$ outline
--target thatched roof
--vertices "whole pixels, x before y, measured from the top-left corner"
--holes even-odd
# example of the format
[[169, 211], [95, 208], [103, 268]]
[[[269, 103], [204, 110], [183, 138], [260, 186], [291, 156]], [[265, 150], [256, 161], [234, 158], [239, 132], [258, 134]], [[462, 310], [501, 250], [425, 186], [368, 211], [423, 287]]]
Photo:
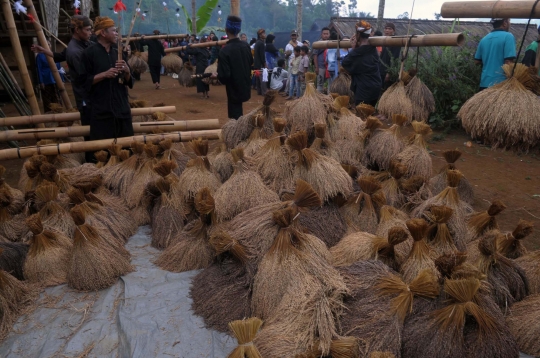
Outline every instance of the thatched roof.
[[[411, 20], [405, 19], [384, 19], [382, 23], [390, 22], [394, 23], [396, 27], [396, 35], [406, 35], [409, 22], [411, 23], [411, 33], [421, 35], [426, 34], [468, 32], [467, 40], [475, 40], [475, 36], [481, 38], [488, 34], [493, 28], [489, 22], [469, 21], [458, 21], [454, 24], [454, 20], [419, 20], [415, 19]], [[329, 27], [334, 30], [341, 36], [350, 36], [354, 34], [355, 30], [354, 24], [361, 20], [365, 20], [375, 25], [377, 19], [369, 18], [354, 18], [332, 17]], [[527, 24], [512, 23], [510, 31], [516, 37], [516, 43], [520, 43]], [[537, 39], [538, 32], [535, 25], [530, 25], [525, 42], [526, 45]]]

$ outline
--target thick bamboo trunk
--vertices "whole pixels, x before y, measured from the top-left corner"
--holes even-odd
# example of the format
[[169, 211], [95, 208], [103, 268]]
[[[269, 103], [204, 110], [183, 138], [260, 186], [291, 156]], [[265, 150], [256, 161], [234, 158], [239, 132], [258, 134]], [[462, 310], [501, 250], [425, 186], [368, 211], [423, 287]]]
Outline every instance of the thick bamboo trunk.
[[[48, 56], [44, 56], [47, 60], [58, 90], [62, 99], [63, 104], [66, 109], [71, 109], [72, 105], [69, 97], [59, 72], [57, 68], [53, 58]], [[49, 46], [38, 17], [34, 6], [32, 0], [25, 0], [24, 2], [27, 7], [28, 12], [34, 19], [33, 23], [37, 36], [39, 42], [42, 47], [47, 50], [50, 50]]]
[[128, 47], [130, 40], [130, 38], [138, 13], [136, 10], [136, 8], [139, 8], [140, 9], [142, 4], [142, 0], [140, 0], [136, 3], [136, 7], [134, 10], [134, 13], [131, 20], [129, 32], [127, 34], [125, 45], [125, 47]]
[[[67, 127], [48, 128], [38, 129], [28, 129], [0, 131], [0, 142], [15, 140], [29, 140], [34, 139], [38, 140], [45, 139], [53, 139], [71, 137], [81, 137], [90, 135], [90, 126], [71, 126]], [[220, 129], [219, 119], [196, 119], [198, 120], [180, 121], [141, 122], [139, 123], [133, 123], [133, 127], [134, 133], [151, 133], [155, 130], [159, 130], [165, 132], [188, 131], [214, 129]]]
[[[154, 35], [144, 36], [145, 41], [146, 40], [157, 39], [169, 39], [184, 38], [189, 37], [189, 34], [171, 34], [169, 35]], [[141, 40], [141, 36], [131, 36], [128, 41], [136, 41]], [[128, 38], [128, 37], [124, 37], [123, 40], [127, 40]]]
[[2, 4], [2, 8], [8, 29], [12, 47], [14, 52], [19, 70], [23, 83], [24, 90], [33, 115], [39, 115], [40, 111], [36, 96], [35, 95], [33, 87], [28, 71], [22, 49], [16, 27], [11, 6], [9, 0], [1, 0]]
[[385, 0], [379, 0], [378, 15], [376, 25], [376, 29], [381, 31], [382, 33], [383, 29], [382, 27], [383, 25], [382, 21], [383, 22], [385, 6]]
[[297, 29], [298, 35], [297, 39], [302, 40], [302, 27], [303, 7], [303, 0], [297, 0], [297, 14], [296, 25]]
[[[218, 41], [214, 41], [202, 43], [194, 44], [190, 45], [191, 48], [200, 48], [217, 46], [221, 46], [227, 44], [228, 40], [220, 40]], [[181, 47], [176, 47], [165, 49], [165, 53], [169, 53], [182, 51], [186, 49], [188, 47], [186, 46], [179, 46]]]
[[[71, 113], [47, 114], [43, 115], [29, 116], [12, 117], [0, 118], [0, 126], [8, 126], [31, 125], [39, 123], [64, 122], [75, 121], [80, 120], [80, 112], [73, 112]], [[131, 112], [132, 116], [150, 115], [156, 112], [161, 112], [167, 114], [176, 113], [176, 106], [166, 106], [164, 107], [131, 108]]]
[[231, 0], [231, 10], [230, 14], [236, 16], [240, 17], [240, 0]]
[[196, 15], [197, 10], [196, 9], [196, 0], [192, 0], [191, 2], [192, 14], [192, 32], [193, 34], [197, 34], [197, 32]]
[[[442, 17], [449, 18], [517, 18], [528, 19], [531, 13], [535, 1], [455, 1], [442, 3], [441, 12]], [[540, 18], [540, 5], [537, 5], [533, 14], [532, 18], [536, 19]]]
[[[434, 46], [461, 46], [465, 40], [465, 36], [461, 33], [448, 34], [414, 35], [411, 40], [410, 47]], [[375, 46], [406, 46], [410, 37], [404, 36], [382, 36], [378, 37], [373, 37], [369, 38], [369, 44]], [[316, 49], [338, 48], [338, 41], [333, 40], [331, 41], [318, 41], [313, 43], [313, 48]], [[339, 42], [339, 46], [342, 48], [351, 48], [350, 40], [344, 40]]]

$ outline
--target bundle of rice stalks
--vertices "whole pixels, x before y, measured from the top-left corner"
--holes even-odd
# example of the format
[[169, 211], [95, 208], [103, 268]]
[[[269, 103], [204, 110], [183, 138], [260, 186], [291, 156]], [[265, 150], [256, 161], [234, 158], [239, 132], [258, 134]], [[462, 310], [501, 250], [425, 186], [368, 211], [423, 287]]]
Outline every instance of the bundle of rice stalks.
[[[375, 235], [379, 237], [387, 237], [391, 228], [395, 227], [399, 227], [403, 229], [408, 232], [406, 221], [410, 218], [407, 214], [391, 206], [383, 205], [380, 210], [379, 218], [380, 218]], [[408, 256], [413, 243], [413, 239], [409, 232], [408, 240], [397, 246], [396, 247], [401, 254]]]
[[332, 136], [334, 141], [343, 140], [353, 140], [359, 136], [361, 136], [366, 128], [365, 123], [361, 118], [352, 113], [348, 108], [342, 107], [339, 112], [338, 120], [337, 125], [337, 129], [336, 133]]
[[39, 291], [32, 286], [18, 280], [7, 272], [0, 270], [0, 310], [1, 314], [0, 325], [0, 340], [4, 339], [10, 331], [12, 326], [17, 320], [19, 316], [25, 314], [30, 308], [39, 295]]
[[341, 207], [340, 211], [345, 219], [348, 226], [347, 234], [362, 231], [374, 234], [376, 230], [379, 221], [377, 213], [380, 207], [386, 203], [386, 199], [381, 191], [382, 187], [379, 181], [371, 176], [358, 178], [358, 183], [361, 189], [360, 193], [354, 194], [349, 197], [345, 205]]
[[328, 92], [331, 93], [336, 93], [342, 96], [349, 96], [350, 98], [354, 98], [354, 93], [350, 90], [351, 82], [351, 77], [343, 67], [340, 67], [337, 78], [334, 79], [329, 87]]
[[404, 115], [407, 119], [412, 119], [414, 114], [413, 107], [411, 100], [407, 94], [407, 90], [403, 81], [399, 81], [390, 86], [382, 95], [378, 103], [377, 110], [388, 117], [390, 117], [394, 114], [399, 114]]
[[414, 75], [406, 86], [406, 93], [411, 102], [412, 106], [412, 115], [411, 120], [415, 120], [425, 122], [429, 119], [429, 115], [435, 111], [435, 100], [433, 94], [430, 90], [421, 80], [417, 75]]
[[517, 226], [513, 232], [506, 233], [503, 237], [500, 237], [497, 243], [497, 247], [500, 254], [510, 259], [516, 259], [523, 256], [527, 254], [528, 252], [525, 246], [523, 245], [522, 240], [531, 234], [533, 230], [533, 223], [524, 220], [520, 220]]
[[[56, 155], [46, 155], [47, 162], [51, 163], [58, 169], [74, 168], [80, 166], [81, 162], [70, 155], [65, 155], [60, 154]], [[55, 145], [59, 143], [58, 140], [40, 140], [35, 144], [44, 146], [47, 145]]]
[[146, 144], [144, 147], [144, 151], [146, 155], [133, 175], [131, 182], [128, 187], [126, 195], [124, 199], [130, 209], [137, 207], [141, 207], [145, 206], [143, 199], [145, 195], [145, 189], [149, 183], [159, 178], [159, 176], [153, 169], [158, 162], [157, 156], [160, 149], [158, 146], [151, 144]]
[[529, 284], [529, 292], [532, 294], [536, 294], [540, 293], [540, 250], [530, 252], [516, 259], [515, 262], [519, 267], [523, 269], [527, 276]]
[[250, 157], [255, 155], [260, 149], [263, 146], [267, 143], [266, 135], [264, 133], [265, 116], [261, 114], [257, 114], [254, 119], [254, 125], [255, 127], [247, 140], [238, 144], [237, 148], [243, 148], [245, 154]]
[[111, 168], [104, 173], [103, 178], [103, 183], [112, 193], [125, 199], [127, 195], [128, 190], [132, 183], [135, 173], [143, 161], [144, 148], [144, 144], [135, 141], [131, 143], [131, 149], [134, 154], [124, 161], [123, 161], [118, 165]]
[[212, 153], [209, 157], [213, 168], [215, 173], [220, 179], [222, 183], [229, 179], [234, 171], [233, 158], [230, 152], [228, 151], [225, 143], [220, 143]]
[[382, 238], [366, 232], [357, 232], [344, 237], [338, 244], [330, 249], [332, 256], [332, 262], [334, 266], [348, 266], [360, 260], [380, 260], [394, 270], [399, 270], [400, 265], [404, 257], [396, 257], [395, 246], [403, 242], [408, 239], [408, 232], [398, 226], [390, 229], [387, 238]]
[[73, 247], [70, 258], [68, 274], [67, 273], [68, 286], [77, 290], [86, 291], [97, 291], [112, 286], [120, 276], [124, 275], [134, 270], [127, 257], [111, 246], [106, 244], [105, 240], [95, 228], [85, 223], [85, 214], [81, 208], [73, 208], [71, 211], [74, 221], [78, 228], [75, 232], [73, 239]]
[[410, 254], [401, 266], [400, 271], [402, 273], [404, 281], [411, 282], [420, 274], [420, 272], [427, 269], [434, 275], [438, 277], [438, 271], [431, 256], [429, 247], [426, 241], [427, 232], [429, 227], [427, 222], [422, 219], [411, 219], [406, 222], [407, 227], [413, 238], [414, 242]]
[[29, 247], [27, 244], [19, 243], [4, 242], [0, 242], [0, 269], [10, 274], [16, 278], [21, 281], [24, 280], [23, 267], [28, 251]]
[[42, 164], [47, 161], [46, 157], [42, 155], [34, 155], [25, 161], [21, 170], [18, 184], [18, 188], [24, 193], [25, 193], [34, 189], [44, 180], [43, 176], [40, 170]]
[[339, 194], [348, 197], [352, 190], [352, 181], [350, 177], [336, 160], [319, 154], [308, 148], [307, 147], [308, 138], [306, 131], [301, 131], [292, 135], [287, 139], [287, 143], [293, 150], [298, 151], [298, 162], [295, 169], [294, 178], [304, 180], [309, 183], [318, 194], [323, 201], [333, 198]]
[[151, 184], [157, 189], [159, 195], [154, 204], [152, 211], [152, 219], [151, 223], [152, 231], [152, 238], [151, 245], [156, 248], [161, 249], [168, 247], [171, 242], [173, 237], [177, 235], [184, 227], [185, 213], [185, 205], [181, 198], [176, 191], [171, 188], [174, 184], [162, 177]]
[[397, 155], [396, 159], [407, 166], [408, 170], [405, 177], [411, 177], [415, 175], [419, 175], [423, 177], [426, 182], [432, 177], [432, 160], [430, 155], [426, 148], [427, 148], [426, 137], [432, 133], [432, 131], [429, 125], [425, 123], [415, 121], [411, 123], [415, 133], [410, 139], [409, 143], [402, 152]]
[[402, 357], [406, 358], [411, 357], [495, 357], [499, 358], [520, 356], [517, 344], [504, 323], [504, 318], [496, 304], [482, 293], [481, 286], [481, 281], [475, 278], [465, 279], [447, 279], [444, 284], [444, 291], [449, 298], [448, 302], [441, 308], [432, 312], [425, 312], [415, 316], [405, 324], [403, 335]]
[[400, 197], [401, 201], [396, 205], [406, 212], [411, 212], [427, 200], [433, 196], [428, 186], [423, 177], [417, 175], [406, 179], [402, 178], [399, 182], [399, 186], [401, 195]]
[[364, 120], [365, 120], [370, 116], [372, 116], [375, 112], [375, 107], [372, 106], [368, 104], [362, 103], [356, 106], [356, 110], [359, 116]]
[[95, 160], [96, 159], [97, 160], [96, 167], [100, 169], [105, 167], [108, 161], [109, 156], [108, 152], [104, 150], [101, 150], [94, 153]]
[[351, 140], [339, 140], [335, 141], [335, 146], [338, 150], [340, 157], [340, 162], [344, 164], [353, 165], [359, 168], [364, 168], [363, 162], [364, 150], [366, 141], [370, 139], [377, 130], [379, 128], [384, 124], [374, 117], [368, 117], [365, 123], [365, 129], [362, 134]]
[[364, 154], [364, 163], [372, 168], [376, 168], [379, 170], [387, 170], [390, 166], [390, 161], [403, 151], [405, 145], [403, 141], [400, 137], [400, 128], [407, 123], [407, 117], [396, 114], [392, 116], [392, 121], [393, 125], [387, 129], [376, 131], [365, 147]]
[[[213, 73], [217, 73], [218, 64], [218, 60], [216, 60], [213, 64], [209, 65], [204, 71], [204, 73], [208, 73], [212, 74]], [[221, 85], [221, 84], [217, 78], [216, 78], [207, 77], [202, 79], [203, 82], [209, 85]]]
[[40, 170], [44, 178], [48, 181], [56, 184], [61, 192], [65, 193], [72, 188], [72, 186], [67, 177], [63, 173], [58, 171], [53, 165], [47, 162], [45, 162], [41, 165]]
[[301, 213], [298, 218], [300, 226], [303, 227], [306, 232], [321, 239], [327, 246], [329, 248], [337, 244], [346, 233], [347, 229], [347, 225], [339, 210], [338, 204], [333, 203], [326, 203], [320, 207]]
[[435, 259], [442, 255], [449, 254], [459, 251], [464, 251], [465, 247], [461, 246], [458, 250], [454, 242], [453, 236], [447, 224], [453, 214], [453, 210], [451, 208], [444, 206], [432, 206], [429, 213], [425, 213], [431, 223], [428, 229], [427, 236], [427, 241], [432, 250], [431, 255], [432, 259]]
[[172, 140], [166, 139], [167, 140], [160, 141], [159, 145], [163, 151], [162, 158], [175, 161], [177, 165], [173, 172], [179, 177], [186, 167], [188, 162], [191, 158], [186, 154], [176, 147], [173, 144]]
[[116, 165], [120, 163], [121, 162], [120, 157], [120, 153], [122, 150], [122, 146], [120, 145], [115, 144], [111, 144], [108, 149], [108, 151], [110, 155], [110, 157], [104, 168], [108, 168]]
[[540, 103], [536, 95], [527, 90], [522, 83], [528, 80], [527, 67], [521, 64], [517, 64], [513, 77], [512, 72], [514, 64], [502, 66], [508, 79], [498, 84], [476, 94], [463, 105], [457, 115], [461, 120], [463, 126], [473, 139], [479, 139], [490, 144], [494, 148], [512, 149], [525, 152], [537, 146], [540, 142], [540, 128], [537, 124], [537, 114], [540, 110]]
[[72, 237], [74, 231], [76, 227], [71, 216], [67, 210], [63, 207], [58, 199], [59, 190], [56, 184], [45, 182], [35, 189], [35, 195], [37, 206], [40, 207], [39, 214], [41, 220], [46, 228], [55, 230], [68, 237]]
[[13, 188], [8, 184], [7, 184], [5, 180], [5, 176], [6, 168], [0, 164], [0, 189], [6, 189], [9, 193], [13, 199], [12, 204], [13, 206], [8, 209], [13, 215], [21, 211], [24, 204], [24, 193], [17, 189]]
[[337, 151], [333, 142], [326, 137], [326, 133], [327, 125], [325, 124], [315, 123], [315, 139], [309, 148], [320, 154], [326, 156], [333, 158], [339, 161], [340, 159], [339, 153]]
[[517, 342], [520, 351], [531, 356], [537, 357], [540, 356], [540, 340], [537, 339], [540, 337], [540, 327], [538, 313], [538, 308], [540, 305], [540, 294], [535, 294], [524, 299], [524, 300], [513, 305], [510, 312], [505, 318], [510, 332]]
[[135, 52], [130, 58], [128, 61], [128, 64], [132, 72], [142, 74], [140, 73], [144, 73], [148, 71], [148, 66], [144, 59], [141, 57], [141, 53], [139, 52]]
[[329, 135], [332, 140], [338, 140], [340, 132], [339, 127], [339, 115], [341, 108], [348, 108], [350, 101], [349, 96], [342, 96], [336, 95], [336, 97], [333, 97], [332, 103], [327, 110], [326, 124], [328, 125]]
[[396, 206], [401, 203], [405, 201], [400, 191], [400, 179], [404, 176], [407, 171], [407, 167], [395, 159], [390, 161], [387, 171], [378, 173], [373, 176], [381, 182], [382, 190], [386, 198], [387, 205]]
[[191, 77], [194, 73], [194, 69], [190, 62], [185, 62], [183, 66], [178, 74], [178, 81], [181, 86], [186, 87], [194, 87], [195, 85], [195, 79]]
[[181, 58], [176, 54], [172, 53], [168, 53], [166, 56], [162, 57], [161, 62], [162, 65], [165, 69], [166, 73], [173, 73], [177, 74], [181, 71], [183, 64], [183, 62]]
[[308, 82], [303, 96], [299, 99], [291, 102], [287, 102], [284, 115], [288, 122], [287, 127], [290, 131], [290, 133], [294, 133], [298, 131], [305, 131], [311, 139], [314, 134], [314, 123], [326, 123], [327, 111], [324, 103], [322, 103], [313, 83]]
[[252, 159], [257, 172], [265, 184], [267, 186], [278, 193], [281, 189], [293, 187], [293, 180], [294, 166], [290, 159], [290, 151], [287, 146], [283, 145], [285, 137], [283, 133], [286, 123], [283, 118], [275, 118], [273, 122], [274, 129], [274, 133], [267, 142], [255, 155]]
[[19, 214], [15, 215], [11, 214], [10, 209], [14, 207], [13, 198], [5, 187], [0, 189], [0, 236], [10, 241], [15, 242], [19, 241], [28, 230], [24, 222], [24, 218], [23, 214]]
[[[446, 176], [447, 170], [456, 170], [455, 162], [461, 157], [461, 151], [457, 150], [448, 150], [443, 152], [443, 156], [447, 162], [446, 166], [442, 168], [439, 174], [430, 179], [429, 183], [430, 189], [434, 195], [438, 194], [445, 189], [447, 184], [447, 180]], [[474, 191], [470, 183], [465, 176], [463, 176], [458, 186], [458, 191], [460, 198], [472, 206], [474, 202]]]
[[501, 201], [495, 200], [486, 211], [479, 212], [471, 215], [467, 222], [469, 232], [467, 236], [467, 243], [473, 241], [481, 236], [488, 231], [492, 230], [499, 229], [495, 216], [502, 212], [506, 207]]
[[232, 321], [228, 323], [230, 330], [235, 338], [237, 339], [238, 345], [226, 358], [263, 358], [253, 343], [252, 343], [260, 328], [263, 323], [263, 321], [256, 317], [252, 317], [245, 319]]
[[132, 101], [129, 101], [130, 108], [143, 108], [150, 107], [150, 103], [148, 101], [144, 100], [136, 100]]
[[231, 177], [215, 191], [215, 209], [217, 221], [221, 222], [229, 220], [241, 213], [254, 207], [273, 202], [279, 201], [278, 195], [273, 191], [266, 187], [257, 172], [250, 170], [245, 160], [243, 149], [239, 148], [231, 151], [235, 165], [235, 170]]
[[58, 232], [46, 229], [44, 229], [39, 215], [35, 214], [26, 219], [26, 223], [33, 234], [24, 266], [24, 276], [27, 281], [44, 286], [54, 286], [66, 283], [70, 252], [72, 248], [72, 244], [71, 239]]

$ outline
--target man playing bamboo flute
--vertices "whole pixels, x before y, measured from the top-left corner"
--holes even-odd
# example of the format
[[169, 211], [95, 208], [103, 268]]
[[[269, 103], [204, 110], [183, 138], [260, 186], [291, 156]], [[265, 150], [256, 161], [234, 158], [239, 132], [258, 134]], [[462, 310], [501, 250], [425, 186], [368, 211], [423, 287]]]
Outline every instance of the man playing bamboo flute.
[[217, 76], [220, 82], [226, 86], [226, 90], [228, 102], [228, 117], [236, 119], [243, 115], [242, 103], [248, 101], [251, 96], [251, 67], [253, 64], [253, 59], [249, 45], [241, 40], [237, 37], [241, 30], [241, 18], [232, 15], [227, 18], [225, 30], [229, 40], [227, 44], [220, 50], [218, 57], [218, 63]]
[[[90, 139], [94, 140], [133, 136], [131, 111], [129, 107], [127, 86], [133, 88], [133, 79], [125, 59], [118, 60], [118, 51], [115, 45], [119, 37], [113, 20], [107, 17], [97, 17], [94, 24], [94, 31], [97, 36], [97, 43], [84, 50], [82, 57], [83, 71], [80, 76], [81, 83], [87, 90], [91, 105], [90, 110], [91, 117], [90, 126]], [[123, 79], [123, 84], [118, 80]]]

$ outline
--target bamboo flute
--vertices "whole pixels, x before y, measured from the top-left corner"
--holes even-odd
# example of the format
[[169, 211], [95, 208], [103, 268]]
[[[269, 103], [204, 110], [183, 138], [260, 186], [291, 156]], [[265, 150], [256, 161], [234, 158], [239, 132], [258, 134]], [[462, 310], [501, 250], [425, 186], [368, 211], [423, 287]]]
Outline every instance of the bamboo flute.
[[13, 15], [9, 0], [1, 0], [2, 4], [2, 8], [6, 22], [10, 37], [12, 47], [14, 51], [25, 91], [26, 97], [30, 106], [31, 111], [33, 115], [39, 115], [40, 111], [38, 103], [28, 71], [22, 50]]
[[[441, 9], [441, 16], [447, 18], [514, 18], [529, 19], [535, 1], [455, 1], [450, 2], [443, 2]], [[536, 19], [540, 19], [540, 6], [537, 5], [531, 18]]]
[[[369, 44], [373, 46], [406, 46], [409, 42], [410, 38], [410, 47], [439, 46], [462, 46], [465, 40], [465, 36], [461, 33], [454, 33], [452, 34], [436, 34], [422, 35], [400, 36], [377, 36], [368, 38]], [[313, 48], [318, 49], [337, 48], [338, 44], [337, 40], [330, 40], [326, 41], [318, 41], [313, 43]], [[340, 48], [351, 48], [350, 40], [341, 40], [339, 43]]]
[[[144, 36], [145, 41], [146, 40], [157, 39], [170, 39], [181, 38], [185, 38], [191, 36], [188, 34], [168, 34], [170, 35], [164, 34], [166, 35], [152, 35]], [[129, 41], [137, 41], [142, 39], [142, 36], [131, 36], [129, 37], [125, 37], [123, 38], [124, 40], [129, 39]]]
[[[29, 140], [34, 139], [38, 140], [45, 139], [53, 139], [71, 137], [81, 137], [90, 135], [90, 126], [70, 126], [66, 127], [11, 130], [0, 131], [0, 142], [16, 140]], [[165, 132], [188, 131], [214, 129], [220, 129], [219, 119], [195, 119], [197, 120], [169, 121], [163, 121], [141, 122], [132, 124], [134, 133], [150, 133], [155, 130], [159, 130]]]
[[0, 161], [5, 160], [30, 157], [35, 154], [48, 155], [52, 155], [76, 153], [91, 151], [95, 151], [107, 149], [111, 144], [118, 144], [124, 147], [129, 147], [133, 141], [146, 143], [170, 139], [174, 142], [184, 142], [193, 140], [198, 138], [213, 139], [219, 139], [221, 132], [220, 128], [215, 130], [208, 130], [147, 135], [142, 135], [112, 139], [108, 139], [92, 141], [76, 142], [16, 148], [0, 150]]
[[[48, 114], [36, 116], [28, 116], [12, 117], [0, 118], [0, 126], [32, 125], [38, 123], [65, 122], [80, 120], [80, 112], [72, 112], [70, 113], [66, 113]], [[161, 112], [167, 114], [176, 113], [176, 106], [166, 106], [164, 107], [131, 108], [131, 112], [132, 116], [150, 115], [156, 112]]]
[[[59, 72], [57, 68], [53, 58], [48, 56], [45, 56], [51, 71], [56, 84], [57, 89], [61, 96], [64, 107], [69, 110], [69, 109], [73, 108], [67, 92]], [[46, 38], [41, 26], [34, 6], [32, 0], [24, 0], [28, 13], [33, 17], [32, 22], [34, 26], [38, 40], [41, 46], [46, 50], [50, 51], [50, 49]]]
[[[217, 46], [221, 46], [227, 44], [229, 40], [221, 40], [217, 41], [213, 41], [195, 44], [190, 45], [191, 48], [200, 48]], [[174, 47], [163, 50], [165, 51], [165, 53], [177, 52], [185, 50], [188, 46], [181, 46], [179, 47]]]

